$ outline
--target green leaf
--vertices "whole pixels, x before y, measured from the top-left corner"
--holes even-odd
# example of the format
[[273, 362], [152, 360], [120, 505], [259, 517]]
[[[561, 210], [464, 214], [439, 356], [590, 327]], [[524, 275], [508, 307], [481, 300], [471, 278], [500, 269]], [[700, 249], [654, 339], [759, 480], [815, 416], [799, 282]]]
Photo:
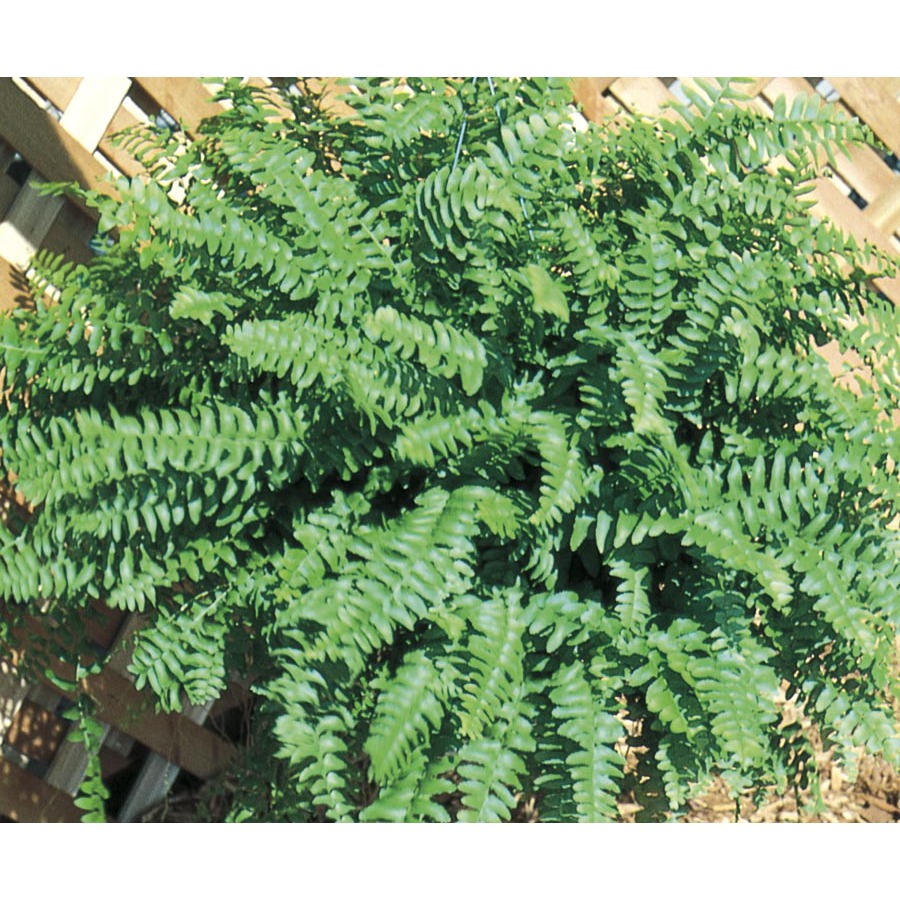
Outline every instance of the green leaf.
[[534, 309], [540, 313], [547, 313], [568, 324], [570, 315], [568, 302], [565, 294], [556, 281], [544, 268], [533, 263], [524, 267], [523, 272], [526, 284], [532, 294]]

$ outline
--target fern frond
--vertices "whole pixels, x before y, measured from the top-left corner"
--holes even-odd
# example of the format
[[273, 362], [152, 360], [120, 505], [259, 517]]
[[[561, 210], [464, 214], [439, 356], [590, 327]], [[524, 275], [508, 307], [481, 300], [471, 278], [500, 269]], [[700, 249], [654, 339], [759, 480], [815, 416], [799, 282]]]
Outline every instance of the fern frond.
[[420, 748], [415, 748], [405, 771], [397, 779], [381, 789], [377, 798], [360, 812], [360, 822], [415, 822], [430, 821], [446, 823], [450, 821], [449, 813], [434, 797], [451, 793], [455, 786], [445, 775], [447, 764], [446, 760], [428, 761]]
[[405, 770], [412, 755], [428, 744], [428, 736], [432, 729], [439, 729], [444, 713], [441, 697], [444, 692], [439, 671], [424, 653], [418, 651], [408, 655], [385, 689], [379, 695], [372, 724], [364, 748], [369, 755], [374, 779], [380, 784], [396, 781], [399, 774]]
[[472, 622], [475, 632], [467, 648], [472, 677], [463, 690], [459, 715], [462, 735], [478, 740], [483, 736], [487, 727], [496, 719], [504, 705], [510, 700], [523, 680], [523, 650], [522, 638], [526, 625], [521, 605], [521, 594], [517, 591], [497, 592], [490, 600], [480, 603], [475, 610]]
[[599, 704], [593, 693], [582, 664], [574, 663], [560, 668], [554, 678], [550, 698], [554, 704], [553, 716], [560, 721], [559, 734], [576, 744], [577, 749], [567, 755], [565, 761], [571, 772], [574, 800], [578, 816], [581, 821], [596, 822], [611, 821], [617, 817], [616, 800], [625, 762], [613, 746], [624, 733], [622, 724]]

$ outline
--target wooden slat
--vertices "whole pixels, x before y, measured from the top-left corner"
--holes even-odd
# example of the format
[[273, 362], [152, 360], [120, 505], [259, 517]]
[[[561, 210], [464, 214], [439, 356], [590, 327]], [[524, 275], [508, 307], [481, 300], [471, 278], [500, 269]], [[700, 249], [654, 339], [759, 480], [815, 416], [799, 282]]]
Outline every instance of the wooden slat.
[[103, 138], [100, 143], [99, 148], [103, 155], [120, 171], [129, 177], [133, 177], [144, 169], [128, 151], [114, 145], [112, 139], [126, 129], [138, 124], [141, 120], [124, 105], [119, 108], [111, 121]]
[[105, 648], [112, 648], [121, 635], [128, 614], [118, 609], [110, 608], [100, 601], [95, 601], [91, 604], [92, 610], [90, 616], [85, 615], [85, 630], [89, 639], [98, 645]]
[[197, 78], [175, 77], [136, 77], [135, 80], [156, 102], [191, 134], [195, 133], [200, 121], [225, 109], [221, 104], [213, 102], [211, 94]]
[[[0, 137], [18, 150], [34, 169], [49, 181], [74, 181], [85, 187], [94, 188], [111, 196], [114, 192], [111, 185], [101, 181], [106, 173], [104, 166], [57, 122], [38, 106], [9, 78], [0, 78]], [[87, 209], [87, 214], [96, 219], [99, 215], [93, 210]]]
[[677, 99], [659, 79], [653, 78], [642, 78], [622, 77], [616, 79], [609, 88], [610, 92], [631, 112], [647, 115], [659, 115], [666, 119], [681, 118], [671, 109], [664, 109], [663, 104]]
[[[840, 228], [860, 240], [866, 240], [883, 251], [896, 256], [896, 251], [889, 240], [859, 209], [849, 198], [845, 197], [828, 178], [819, 178], [816, 183], [816, 188], [812, 196], [817, 201], [813, 210], [815, 214], [828, 217]], [[900, 275], [891, 279], [875, 279], [874, 283], [895, 303], [900, 303]]]
[[601, 77], [584, 77], [574, 79], [572, 83], [574, 97], [577, 103], [582, 109], [584, 116], [589, 120], [598, 123], [611, 116], [615, 116], [618, 111], [617, 106], [604, 96], [605, 92], [616, 79], [612, 77], [605, 78]]
[[88, 678], [84, 683], [88, 693], [97, 704], [97, 718], [114, 725], [121, 731], [142, 743], [164, 758], [200, 778], [207, 779], [223, 771], [235, 756], [235, 748], [212, 732], [178, 714], [155, 712], [153, 699], [148, 693], [138, 691], [129, 680], [106, 668], [102, 673]]
[[20, 189], [20, 184], [7, 174], [7, 169], [14, 158], [16, 150], [0, 141], [0, 221], [4, 218]]
[[82, 80], [82, 77], [27, 77], [25, 81], [59, 109], [64, 111], [75, 94]]
[[26, 698], [28, 690], [27, 684], [20, 678], [14, 666], [6, 660], [0, 659], [0, 742], [4, 741], [10, 728], [16, 720], [20, 709]]
[[24, 275], [19, 269], [0, 257], [0, 311], [11, 309], [29, 301], [30, 297]]
[[[890, 190], [897, 177], [870, 146], [854, 146], [849, 149], [849, 158], [842, 153], [836, 153], [837, 172], [856, 192], [868, 202], [872, 202], [885, 191]], [[816, 92], [805, 78], [774, 78], [765, 87], [763, 94], [773, 105], [779, 95], [783, 95], [789, 104], [799, 93], [812, 94]], [[837, 103], [844, 111], [850, 112], [843, 104]], [[820, 161], [824, 164], [826, 159], [823, 153]]]
[[[71, 796], [76, 796], [87, 772], [89, 761], [88, 753], [82, 741], [77, 742], [64, 740], [59, 748], [45, 776], [45, 782]], [[97, 737], [101, 745], [109, 730], [110, 726], [103, 724]], [[69, 728], [75, 730], [78, 726], [73, 722]]]
[[[23, 189], [19, 192], [6, 220], [0, 223], [0, 256], [24, 269], [44, 242], [60, 211], [66, 207], [64, 198], [43, 196], [38, 193], [41, 180], [38, 174], [32, 173]], [[82, 80], [59, 123], [63, 134], [75, 140], [85, 151], [92, 153], [103, 136], [109, 123], [128, 91], [130, 80], [125, 78], [90, 77]], [[52, 117], [43, 112], [45, 120], [52, 121]], [[38, 109], [32, 102], [32, 109]]]
[[96, 231], [96, 224], [73, 203], [66, 202], [61, 208], [41, 244], [42, 249], [62, 254], [66, 259], [76, 263], [86, 263], [94, 256], [88, 244]]
[[106, 742], [101, 748], [98, 754], [101, 766], [101, 770], [104, 781], [107, 782], [118, 774], [132, 765], [132, 760], [126, 755], [121, 754], [116, 748], [111, 747]]
[[[80, 682], [80, 688], [96, 703], [96, 718], [103, 723], [111, 725], [192, 774], [205, 779], [221, 772], [235, 756], [235, 747], [212, 732], [176, 713], [161, 713], [156, 710], [154, 696], [148, 691], [138, 691], [128, 678], [107, 665], [99, 674], [89, 676]], [[22, 669], [22, 661], [29, 657], [31, 640], [46, 638], [50, 622], [31, 615], [21, 627], [14, 627], [12, 636], [16, 650], [15, 662]], [[66, 681], [74, 681], [74, 667], [60, 660], [50, 661], [55, 676]], [[76, 695], [51, 684], [62, 695], [74, 700]]]
[[6, 735], [6, 742], [30, 759], [47, 763], [51, 763], [67, 731], [67, 723], [55, 714], [26, 698], [22, 703]]
[[[46, 782], [72, 795], [76, 795], [88, 769], [89, 761], [87, 750], [83, 742], [67, 742], [59, 748], [45, 776]], [[108, 648], [112, 646], [125, 618], [125, 614], [118, 610], [109, 609], [102, 604], [94, 603], [92, 612], [100, 615], [86, 615], [85, 630], [89, 638], [100, 647]], [[101, 723], [101, 729], [96, 739], [103, 745], [112, 727], [106, 723]]]
[[96, 150], [109, 125], [128, 93], [132, 81], [125, 77], [90, 77], [82, 80], [77, 91], [68, 105], [60, 121], [61, 127], [78, 141], [81, 145], [92, 153]]
[[25, 823], [72, 823], [81, 821], [82, 812], [74, 805], [72, 797], [48, 784], [20, 767], [6, 760], [0, 759], [0, 812], [14, 821]]
[[4, 221], [0, 223], [0, 256], [21, 269], [26, 269], [64, 204], [63, 198], [42, 196], [37, 189], [41, 182], [40, 178], [32, 173], [17, 195]]
[[[148, 810], [156, 806], [164, 800], [178, 776], [181, 768], [167, 760], [164, 756], [154, 753], [145, 762], [128, 795], [119, 814], [119, 821], [126, 822], [134, 821]], [[212, 702], [196, 707], [188, 704], [182, 715], [186, 721], [202, 725], [208, 715]]]
[[878, 228], [886, 233], [900, 231], [900, 176], [895, 176], [893, 185], [879, 194], [864, 210], [865, 215]]
[[828, 80], [840, 94], [841, 98], [874, 132], [894, 153], [900, 155], [900, 104], [897, 99], [897, 95], [900, 90], [900, 78], [861, 78], [829, 77]]
[[14, 201], [20, 189], [20, 185], [12, 178], [5, 173], [5, 165], [0, 168], [0, 221], [4, 218]]

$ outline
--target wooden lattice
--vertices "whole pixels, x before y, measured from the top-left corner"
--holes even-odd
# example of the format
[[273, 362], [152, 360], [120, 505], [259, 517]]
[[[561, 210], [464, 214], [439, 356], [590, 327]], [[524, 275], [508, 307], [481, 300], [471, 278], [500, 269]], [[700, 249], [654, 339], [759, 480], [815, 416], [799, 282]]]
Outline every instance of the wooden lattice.
[[[204, 117], [219, 111], [209, 86], [193, 78], [88, 78], [0, 78], [0, 309], [12, 307], [28, 297], [24, 274], [36, 249], [47, 248], [79, 261], [88, 260], [96, 223], [92, 211], [72, 200], [40, 196], [34, 188], [41, 180], [70, 181], [112, 192], [108, 173], [134, 176], [141, 167], [125, 150], [112, 146], [111, 137], [124, 128], [146, 120], [180, 124], [190, 134]], [[160, 799], [181, 767], [202, 780], [222, 770], [235, 749], [204, 723], [240, 700], [240, 692], [229, 693], [214, 709], [199, 709], [180, 716], [158, 714], [149, 698], [135, 690], [125, 670], [128, 635], [139, 622], [107, 611], [100, 619], [94, 639], [99, 653], [112, 655], [105, 671], [82, 685], [98, 704], [100, 719], [108, 725], [101, 758], [105, 779], [129, 776], [131, 784], [119, 816], [133, 819], [146, 805]], [[757, 78], [744, 87], [750, 103], [767, 115], [778, 97], [816, 91], [868, 124], [885, 149], [855, 148], [849, 158], [838, 156], [836, 170], [826, 172], [816, 183], [817, 212], [850, 233], [900, 257], [900, 78], [832, 78]], [[71, 700], [47, 683], [26, 684], [18, 676], [15, 659], [0, 660], [0, 817], [21, 821], [75, 821], [81, 814], [72, 801], [85, 770], [81, 746], [65, 742], [66, 725], [59, 714]], [[681, 97], [688, 78], [576, 78], [575, 93], [585, 117], [597, 121], [635, 113], [672, 115], [664, 104]], [[900, 278], [877, 282], [880, 291], [900, 303]]]

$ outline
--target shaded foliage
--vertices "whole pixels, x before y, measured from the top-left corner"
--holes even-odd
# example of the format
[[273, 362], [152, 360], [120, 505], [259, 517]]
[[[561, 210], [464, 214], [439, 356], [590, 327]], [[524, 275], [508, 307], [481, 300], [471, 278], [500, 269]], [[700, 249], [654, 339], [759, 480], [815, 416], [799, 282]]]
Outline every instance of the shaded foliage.
[[[778, 690], [799, 701], [848, 759], [859, 745], [900, 762], [900, 745], [888, 698], [900, 602], [896, 505], [897, 312], [866, 283], [892, 264], [812, 217], [806, 196], [818, 156], [869, 138], [861, 126], [810, 97], [761, 118], [729, 83], [707, 83], [675, 122], [636, 119], [577, 130], [563, 81], [354, 81], [348, 117], [328, 115], [307, 91], [224, 85], [231, 109], [204, 124], [198, 140], [145, 130], [126, 136], [153, 176], [119, 181], [119, 199], [89, 195], [112, 245], [88, 267], [38, 258], [35, 307], [0, 319], [7, 402], [0, 419], [3, 464], [36, 512], [2, 531], [0, 592], [20, 609], [79, 610], [93, 598], [150, 615], [130, 668], [168, 710], [217, 697], [230, 670], [252, 677], [260, 700], [232, 814], [233, 819], [448, 820], [456, 796], [461, 820], [507, 821], [521, 791], [537, 792], [543, 819], [612, 820], [624, 773], [624, 720], [642, 720], [651, 748], [640, 769], [675, 811], [717, 772], [735, 789], [814, 778], [811, 750], [779, 728]], [[859, 353], [871, 369], [838, 385], [814, 347], [832, 340]]]

